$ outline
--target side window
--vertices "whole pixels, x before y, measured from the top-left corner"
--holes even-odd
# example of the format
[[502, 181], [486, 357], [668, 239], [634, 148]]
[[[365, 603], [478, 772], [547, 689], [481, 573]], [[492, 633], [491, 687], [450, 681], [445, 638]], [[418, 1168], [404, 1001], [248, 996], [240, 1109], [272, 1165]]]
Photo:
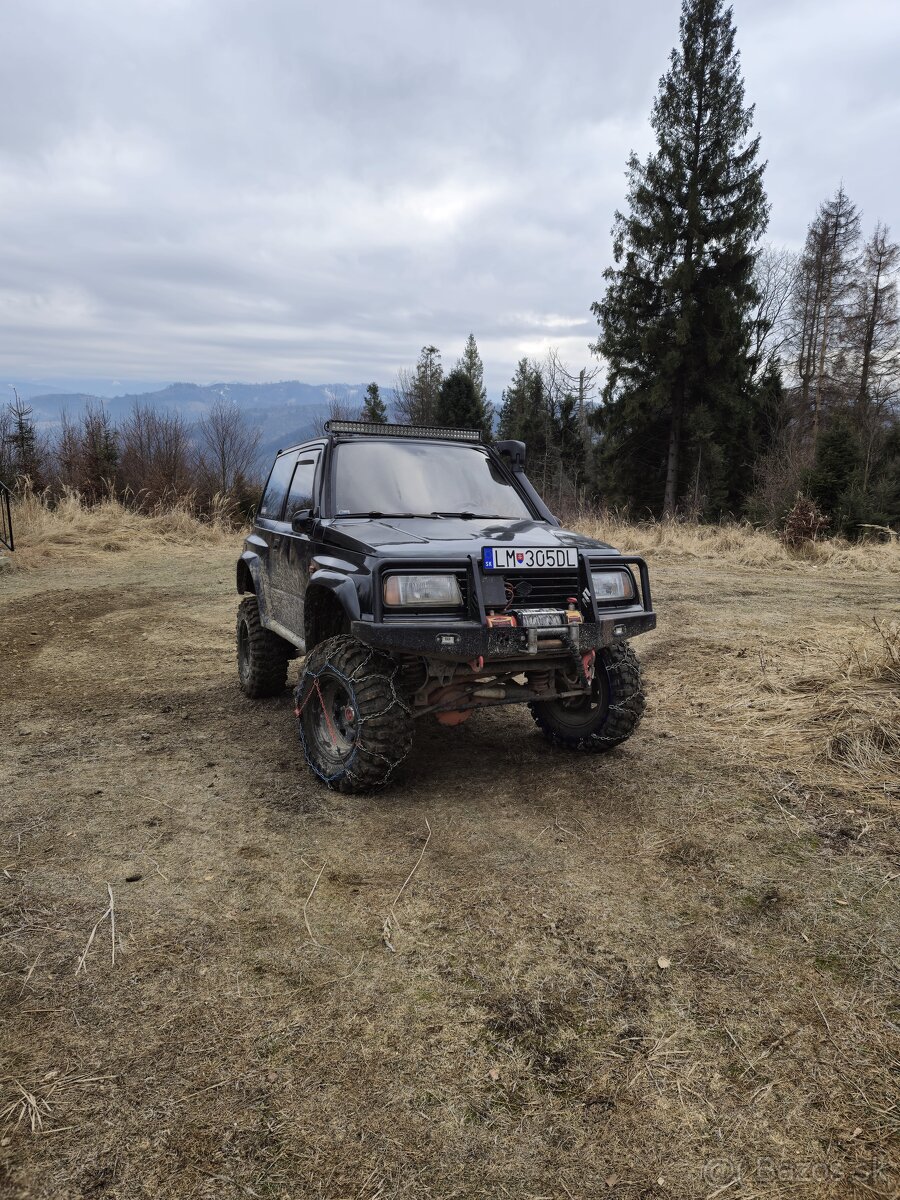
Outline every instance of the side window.
[[295, 469], [288, 496], [288, 501], [285, 512], [285, 519], [290, 520], [294, 513], [301, 509], [312, 509], [314, 505], [314, 491], [315, 473], [319, 458], [319, 451], [313, 451], [305, 454], [301, 453]]
[[277, 458], [273, 467], [260, 505], [259, 516], [267, 519], [280, 520], [295, 460], [295, 454], [284, 454]]

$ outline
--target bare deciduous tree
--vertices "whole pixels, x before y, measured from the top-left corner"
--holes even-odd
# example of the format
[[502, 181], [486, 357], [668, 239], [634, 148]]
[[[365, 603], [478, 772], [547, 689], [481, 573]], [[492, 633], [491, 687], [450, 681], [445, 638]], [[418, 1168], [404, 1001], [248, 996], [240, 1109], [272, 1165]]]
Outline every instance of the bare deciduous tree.
[[346, 385], [335, 385], [325, 389], [328, 400], [327, 412], [324, 416], [320, 416], [314, 423], [316, 433], [320, 436], [324, 434], [326, 422], [334, 420], [356, 420], [360, 418], [361, 407], [359, 403], [353, 400], [351, 391]]
[[751, 358], [754, 382], [760, 380], [774, 359], [779, 358], [790, 341], [791, 329], [787, 319], [789, 303], [794, 291], [797, 266], [797, 255], [788, 249], [769, 244], [763, 247], [757, 256], [754, 279], [759, 298], [753, 324], [754, 340]]
[[259, 428], [247, 424], [239, 407], [234, 401], [223, 398], [215, 401], [208, 412], [198, 421], [197, 430], [202, 468], [211, 479], [221, 496], [232, 492], [237, 482], [251, 474], [256, 463], [261, 432]]
[[180, 413], [158, 409], [144, 403], [136, 403], [119, 430], [119, 472], [122, 484], [143, 502], [153, 502], [191, 490], [195, 479], [191, 427]]

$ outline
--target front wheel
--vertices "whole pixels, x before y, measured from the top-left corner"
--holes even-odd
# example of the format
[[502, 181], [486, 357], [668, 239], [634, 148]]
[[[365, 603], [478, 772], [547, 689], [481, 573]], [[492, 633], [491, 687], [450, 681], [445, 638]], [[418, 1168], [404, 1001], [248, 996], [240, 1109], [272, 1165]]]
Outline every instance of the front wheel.
[[534, 702], [529, 705], [534, 719], [541, 731], [551, 742], [570, 748], [593, 752], [605, 752], [628, 739], [640, 723], [645, 705], [639, 660], [633, 649], [625, 642], [597, 652], [592, 692], [581, 696], [550, 701]]
[[412, 722], [408, 707], [396, 684], [397, 667], [389, 658], [373, 651], [353, 637], [342, 635], [322, 641], [309, 655], [295, 695], [300, 738], [309, 767], [331, 788], [347, 793], [367, 791], [384, 785], [411, 748]]

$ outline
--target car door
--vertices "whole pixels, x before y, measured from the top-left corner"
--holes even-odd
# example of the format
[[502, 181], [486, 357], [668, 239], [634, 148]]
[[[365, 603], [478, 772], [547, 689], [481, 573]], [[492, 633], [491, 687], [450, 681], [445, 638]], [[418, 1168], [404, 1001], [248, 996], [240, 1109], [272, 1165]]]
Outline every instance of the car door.
[[278, 559], [283, 550], [285, 535], [285, 526], [283, 518], [289, 488], [297, 458], [297, 450], [291, 450], [277, 456], [269, 476], [254, 524], [253, 539], [259, 556], [261, 569], [257, 587], [261, 590], [260, 604], [263, 620], [267, 627], [272, 625], [277, 604], [276, 585], [278, 574]]
[[294, 641], [301, 645], [304, 635], [304, 600], [309, 578], [309, 571], [312, 548], [311, 534], [312, 524], [306, 529], [294, 533], [291, 523], [295, 513], [303, 509], [314, 513], [317, 509], [318, 468], [321, 460], [322, 445], [300, 448], [289, 487], [281, 525], [283, 531], [278, 551], [272, 559], [272, 616], [279, 625], [290, 632]]

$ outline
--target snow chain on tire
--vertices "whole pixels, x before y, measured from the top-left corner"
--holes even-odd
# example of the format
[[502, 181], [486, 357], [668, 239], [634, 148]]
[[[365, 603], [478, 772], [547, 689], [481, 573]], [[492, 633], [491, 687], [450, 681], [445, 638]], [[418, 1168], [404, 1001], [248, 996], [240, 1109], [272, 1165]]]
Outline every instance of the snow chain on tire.
[[[412, 744], [412, 723], [409, 706], [403, 697], [396, 682], [399, 666], [391, 659], [372, 650], [353, 637], [341, 635], [326, 640], [314, 648], [308, 657], [295, 694], [295, 712], [298, 718], [299, 735], [307, 762], [314, 773], [330, 787], [345, 793], [367, 791], [383, 786], [408, 754]], [[326, 707], [323, 691], [329, 676], [335, 677], [346, 693], [357, 740], [343, 761], [329, 761], [317, 750], [315, 733], [311, 726], [318, 705], [337, 748], [337, 737]]]
[[637, 728], [644, 712], [645, 700], [638, 657], [627, 641], [597, 652], [595, 671], [604, 671], [608, 698], [606, 709], [598, 708], [595, 726], [590, 728], [566, 729], [565, 711], [559, 702], [536, 702], [529, 705], [535, 722], [548, 740], [558, 745], [589, 752], [605, 752], [627, 740]]

